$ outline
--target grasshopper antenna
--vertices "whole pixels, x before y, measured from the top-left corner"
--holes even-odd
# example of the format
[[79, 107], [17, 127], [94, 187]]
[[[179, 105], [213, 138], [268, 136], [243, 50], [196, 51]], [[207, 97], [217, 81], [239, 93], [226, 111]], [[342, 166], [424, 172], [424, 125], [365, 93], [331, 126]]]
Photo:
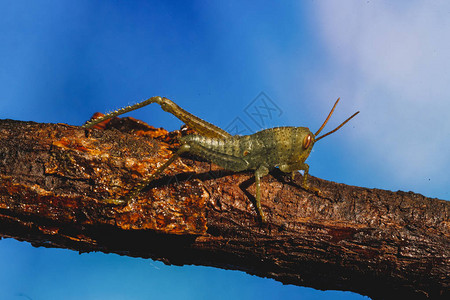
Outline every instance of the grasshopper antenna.
[[320, 133], [327, 123], [334, 111], [334, 110], [340, 99], [341, 98], [338, 98], [335, 103], [332, 109], [324, 122], [317, 132], [313, 135], [316, 136]]
[[335, 132], [340, 129], [340, 128], [354, 117], [359, 113], [359, 111], [355, 113], [333, 130], [319, 137], [316, 136], [322, 131], [322, 130], [325, 126], [329, 120], [334, 111], [334, 110], [338, 103], [340, 99], [341, 98], [338, 98], [335, 103], [326, 119], [322, 125], [319, 129], [314, 135], [316, 137], [318, 137], [314, 140], [317, 141]]
[[[338, 130], [349, 121], [359, 113], [361, 111], [358, 111], [355, 113], [347, 119], [337, 127], [333, 130], [317, 138], [315, 138], [315, 141], [317, 141], [337, 131]], [[333, 110], [331, 111], [332, 113], [333, 111]], [[332, 108], [334, 109], [334, 107]], [[337, 102], [336, 103], [337, 105]], [[330, 114], [331, 116], [331, 113]], [[327, 119], [328, 121], [328, 118]]]

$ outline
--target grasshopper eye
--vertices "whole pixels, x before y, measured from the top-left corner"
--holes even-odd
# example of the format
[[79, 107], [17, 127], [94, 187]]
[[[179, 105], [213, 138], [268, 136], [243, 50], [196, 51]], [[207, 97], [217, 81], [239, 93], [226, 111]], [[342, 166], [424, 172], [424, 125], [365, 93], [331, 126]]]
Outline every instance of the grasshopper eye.
[[303, 143], [303, 148], [306, 149], [310, 146], [312, 139], [311, 135], [309, 134], [304, 138]]

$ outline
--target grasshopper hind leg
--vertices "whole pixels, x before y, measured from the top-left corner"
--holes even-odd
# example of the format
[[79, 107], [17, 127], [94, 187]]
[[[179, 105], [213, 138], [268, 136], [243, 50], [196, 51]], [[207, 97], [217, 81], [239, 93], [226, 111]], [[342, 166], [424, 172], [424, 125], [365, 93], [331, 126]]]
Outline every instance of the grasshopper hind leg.
[[143, 107], [156, 102], [165, 111], [170, 113], [203, 136], [215, 138], [227, 138], [232, 136], [228, 132], [186, 111], [169, 99], [159, 96], [155, 96], [141, 102], [122, 108], [90, 121], [87, 122], [81, 127], [86, 128], [90, 128], [103, 121]]
[[[203, 136], [206, 137], [219, 139], [223, 139], [231, 137], [231, 134], [220, 128], [188, 112], [180, 107], [172, 101], [163, 97], [155, 96], [133, 105], [122, 108], [98, 118], [86, 122], [82, 127], [85, 128], [92, 128], [93, 126], [106, 120], [143, 107], [156, 102], [165, 111], [170, 113]], [[134, 188], [122, 199], [107, 199], [103, 201], [113, 204], [126, 204], [133, 198], [162, 172], [182, 153], [190, 150], [190, 145], [184, 144], [171, 158], [140, 184]]]

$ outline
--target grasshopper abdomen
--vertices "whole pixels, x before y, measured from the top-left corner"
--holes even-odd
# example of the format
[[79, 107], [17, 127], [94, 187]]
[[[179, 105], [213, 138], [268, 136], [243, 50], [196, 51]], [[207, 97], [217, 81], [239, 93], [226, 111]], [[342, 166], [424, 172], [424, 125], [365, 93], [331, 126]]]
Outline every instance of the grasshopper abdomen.
[[226, 169], [234, 171], [241, 171], [249, 169], [248, 162], [235, 153], [240, 153], [240, 144], [237, 137], [233, 137], [222, 139], [210, 138], [199, 135], [189, 135], [181, 138], [182, 143], [189, 145], [189, 152], [204, 158]]

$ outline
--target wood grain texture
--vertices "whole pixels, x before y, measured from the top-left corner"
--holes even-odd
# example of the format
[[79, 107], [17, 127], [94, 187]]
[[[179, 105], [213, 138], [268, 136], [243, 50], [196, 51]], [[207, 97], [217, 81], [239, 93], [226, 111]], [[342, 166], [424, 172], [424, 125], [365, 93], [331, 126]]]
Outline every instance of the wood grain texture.
[[89, 130], [63, 124], [44, 124], [0, 119], [0, 236], [28, 241], [37, 246], [68, 248], [82, 252], [96, 251], [156, 259], [169, 264], [197, 264], [239, 270], [285, 283], [324, 289], [349, 290], [378, 299], [394, 299], [401, 295], [407, 299], [450, 299], [450, 249], [450, 206], [448, 201], [428, 198], [411, 192], [395, 192], [351, 186], [310, 177], [310, 184], [323, 192], [320, 197], [302, 189], [300, 173], [294, 180], [277, 170], [262, 179], [262, 207], [268, 222], [261, 225], [254, 209], [255, 188], [252, 172], [234, 173], [187, 155], [175, 163], [134, 201], [125, 205], [111, 205], [104, 199], [118, 199], [167, 159], [178, 146], [178, 139], [184, 131], [167, 132], [131, 118], [115, 119]]

